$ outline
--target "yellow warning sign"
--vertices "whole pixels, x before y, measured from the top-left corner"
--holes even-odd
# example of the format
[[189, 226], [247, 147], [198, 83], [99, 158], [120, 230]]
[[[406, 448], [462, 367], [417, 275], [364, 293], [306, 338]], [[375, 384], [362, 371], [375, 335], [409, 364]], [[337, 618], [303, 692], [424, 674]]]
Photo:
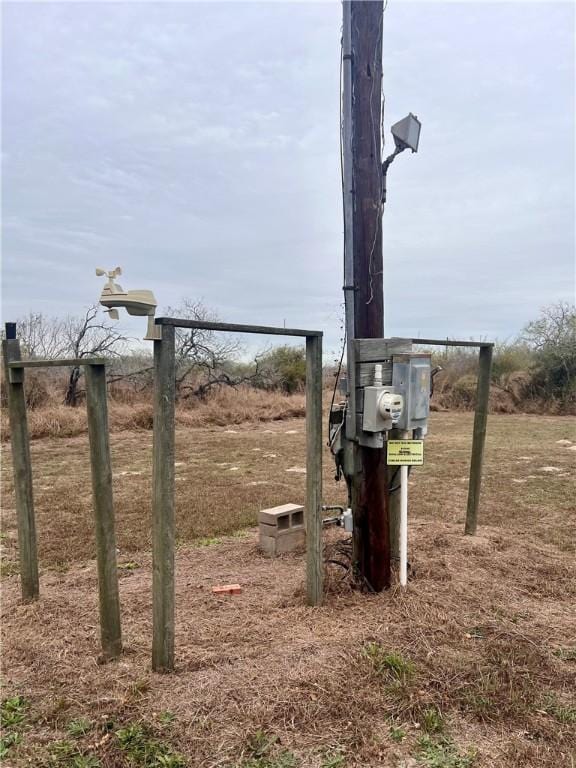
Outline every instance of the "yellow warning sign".
[[392, 466], [407, 465], [423, 465], [423, 440], [387, 440], [387, 464]]

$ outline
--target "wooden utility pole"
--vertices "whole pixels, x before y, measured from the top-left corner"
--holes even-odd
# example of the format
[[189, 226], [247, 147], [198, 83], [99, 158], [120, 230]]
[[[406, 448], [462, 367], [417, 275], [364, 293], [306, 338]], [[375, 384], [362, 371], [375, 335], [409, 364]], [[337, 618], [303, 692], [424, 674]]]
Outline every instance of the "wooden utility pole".
[[[380, 338], [384, 336], [383, 299], [382, 211], [383, 185], [381, 151], [382, 85], [382, 46], [383, 2], [379, 0], [346, 0], [343, 4], [344, 19], [343, 60], [344, 75], [343, 114], [343, 146], [345, 222], [348, 228], [345, 250], [345, 280], [348, 338]], [[386, 456], [384, 449], [364, 447], [354, 444], [354, 475], [352, 481], [352, 505], [354, 520], [354, 558], [359, 574], [372, 589], [379, 591], [390, 585], [390, 540], [388, 514], [389, 501]], [[352, 429], [356, 430], [355, 417], [358, 390], [356, 386], [355, 361], [349, 344], [347, 362]]]

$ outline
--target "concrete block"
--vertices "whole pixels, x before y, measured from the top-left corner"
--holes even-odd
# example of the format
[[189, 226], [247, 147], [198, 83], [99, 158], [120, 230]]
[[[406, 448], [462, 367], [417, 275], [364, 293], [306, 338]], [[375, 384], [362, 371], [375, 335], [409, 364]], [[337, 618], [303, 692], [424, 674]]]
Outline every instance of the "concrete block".
[[301, 524], [296, 525], [287, 529], [280, 529], [272, 525], [270, 525], [263, 523], [259, 523], [259, 529], [260, 535], [268, 536], [273, 537], [280, 537], [290, 533], [293, 531], [300, 531], [304, 532], [305, 529], [303, 525]]
[[294, 518], [304, 520], [304, 507], [299, 504], [282, 504], [278, 507], [270, 507], [270, 509], [261, 509], [258, 515], [258, 522], [276, 526], [279, 530], [286, 530], [294, 525], [292, 521]]
[[293, 528], [300, 527], [304, 527], [304, 507], [300, 507], [299, 509], [294, 510], [290, 512], [291, 526]]
[[263, 535], [260, 532], [259, 541], [259, 547], [262, 552], [266, 555], [272, 557], [276, 556], [276, 540], [275, 538]]
[[263, 523], [259, 523], [259, 536], [277, 537], [275, 536], [280, 533], [281, 534], [286, 532], [284, 531], [278, 531], [277, 526], [270, 525]]
[[304, 506], [290, 503], [272, 508], [261, 510], [258, 516], [259, 523], [275, 527], [279, 532], [288, 530], [294, 527], [303, 527], [304, 523]]
[[262, 551], [266, 554], [272, 557], [276, 555], [299, 550], [305, 546], [305, 532], [303, 527], [295, 528], [287, 531], [277, 532], [275, 536], [270, 536], [262, 532], [262, 525], [260, 529], [259, 544]]
[[305, 532], [303, 527], [296, 528], [286, 533], [276, 537], [276, 550], [277, 554], [294, 551], [304, 547], [305, 545]]

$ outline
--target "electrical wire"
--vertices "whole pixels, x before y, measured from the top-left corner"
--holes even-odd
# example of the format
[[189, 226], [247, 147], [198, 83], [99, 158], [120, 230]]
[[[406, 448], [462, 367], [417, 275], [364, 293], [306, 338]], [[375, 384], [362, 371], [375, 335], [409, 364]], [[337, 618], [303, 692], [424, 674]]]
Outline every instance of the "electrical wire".
[[[380, 190], [379, 201], [376, 214], [376, 223], [373, 240], [369, 257], [369, 262], [368, 266], [370, 295], [366, 303], [367, 306], [374, 300], [374, 291], [373, 278], [380, 273], [373, 272], [373, 262], [376, 245], [381, 228], [383, 209], [383, 176], [381, 170], [381, 151], [378, 159], [379, 169], [380, 170], [379, 177]], [[376, 158], [378, 146], [375, 120], [373, 108], [373, 99], [375, 80], [375, 74], [378, 68], [377, 65], [379, 46], [377, 41], [374, 51], [372, 62], [372, 70], [373, 74], [369, 99], [372, 134], [373, 153]], [[378, 127], [378, 131], [382, 136], [383, 126], [383, 113], [382, 106], [383, 100], [380, 100], [380, 113]], [[377, 40], [382, 40], [383, 18], [386, 7], [385, 5], [380, 21], [380, 28], [378, 32]], [[379, 85], [382, 90], [382, 82]]]
[[[343, 363], [343, 359], [346, 347], [346, 330], [344, 333], [344, 338], [340, 357], [337, 371], [335, 376], [335, 380], [331, 398], [329, 413], [331, 413], [334, 405], [337, 389]], [[330, 426], [328, 423], [328, 446], [331, 447], [338, 433], [336, 433], [332, 439], [330, 437]]]
[[[339, 133], [340, 153], [341, 186], [342, 194], [342, 209], [344, 225], [343, 232], [343, 252], [345, 248], [346, 236], [345, 196], [343, 157], [343, 89], [342, 85], [343, 75], [343, 41], [341, 36], [339, 72], [339, 88], [340, 92], [339, 107], [339, 113], [340, 129]], [[346, 327], [344, 324], [344, 334], [341, 352], [332, 393], [330, 407], [330, 412], [332, 411], [334, 404], [339, 380], [341, 373], [347, 338]], [[328, 423], [328, 445], [331, 446], [337, 434], [335, 434], [332, 440], [330, 438], [330, 426]]]

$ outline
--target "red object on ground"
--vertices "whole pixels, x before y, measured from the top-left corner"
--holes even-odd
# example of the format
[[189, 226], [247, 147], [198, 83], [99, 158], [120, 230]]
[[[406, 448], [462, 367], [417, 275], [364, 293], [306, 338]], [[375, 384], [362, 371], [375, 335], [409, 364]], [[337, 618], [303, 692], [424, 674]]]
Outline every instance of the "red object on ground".
[[232, 584], [228, 585], [215, 586], [211, 588], [214, 594], [239, 594], [243, 591], [239, 584]]

